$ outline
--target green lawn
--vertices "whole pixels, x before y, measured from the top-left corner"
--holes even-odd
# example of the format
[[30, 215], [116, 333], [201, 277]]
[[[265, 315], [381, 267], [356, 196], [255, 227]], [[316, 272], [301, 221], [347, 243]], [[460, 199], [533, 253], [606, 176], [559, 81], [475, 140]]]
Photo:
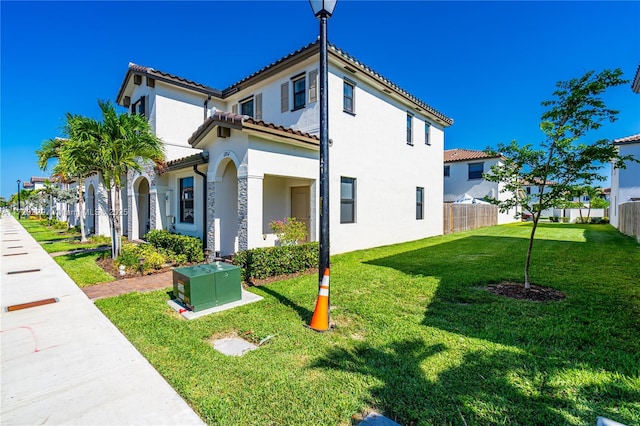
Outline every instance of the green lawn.
[[[332, 332], [317, 333], [302, 326], [310, 321], [317, 294], [316, 274], [250, 289], [264, 297], [263, 301], [191, 321], [184, 320], [167, 306], [168, 294], [164, 291], [99, 300], [95, 303], [209, 424], [301, 424], [350, 425], [362, 414], [374, 409], [402, 424], [554, 424], [593, 424], [599, 414], [629, 425], [640, 424], [640, 245], [608, 225], [545, 224], [540, 227], [533, 254], [532, 282], [562, 290], [567, 296], [564, 301], [545, 303], [510, 300], [486, 292], [486, 284], [507, 280], [520, 280], [531, 223], [489, 228], [334, 256], [331, 271], [332, 321], [338, 325]], [[234, 334], [245, 334], [255, 341], [275, 335], [257, 350], [238, 358], [218, 354], [207, 341], [210, 337]]]
[[96, 252], [90, 253], [69, 254], [55, 257], [54, 259], [66, 272], [80, 288], [100, 283], [115, 281], [115, 278], [106, 272], [96, 264], [96, 260], [100, 254]]

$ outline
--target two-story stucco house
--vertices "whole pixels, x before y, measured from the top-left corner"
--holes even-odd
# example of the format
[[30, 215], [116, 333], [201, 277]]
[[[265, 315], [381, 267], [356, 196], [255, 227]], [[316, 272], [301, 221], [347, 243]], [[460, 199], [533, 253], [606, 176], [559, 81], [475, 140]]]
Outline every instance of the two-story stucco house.
[[[290, 216], [306, 223], [311, 241], [318, 240], [319, 141], [318, 42], [299, 49], [221, 91], [153, 68], [130, 64], [116, 98], [118, 104], [148, 118], [153, 130], [165, 142], [168, 164], [162, 171], [148, 166], [143, 173], [129, 173], [123, 195], [125, 213], [124, 230], [130, 239], [140, 238], [150, 229], [168, 229], [180, 233], [202, 237], [211, 255], [228, 255], [244, 249], [274, 245], [277, 241], [268, 223]], [[442, 158], [445, 130], [453, 121], [337, 47], [329, 46], [329, 100], [331, 253], [337, 253], [434, 236], [442, 233]], [[87, 204], [99, 210], [104, 195], [96, 181], [87, 181]], [[102, 228], [108, 226], [99, 219], [93, 225]]]
[[[501, 192], [502, 184], [488, 181], [483, 178], [483, 173], [488, 173], [493, 165], [501, 163], [502, 155], [490, 155], [482, 151], [466, 149], [452, 149], [444, 151], [444, 202], [454, 202], [463, 198], [465, 194], [476, 199], [495, 198], [499, 200], [506, 199], [509, 195]], [[515, 217], [516, 209], [503, 213], [498, 213], [498, 224], [510, 223], [518, 221]]]
[[[610, 222], [613, 226], [618, 227], [619, 219], [619, 205], [624, 203], [633, 202], [640, 202], [640, 165], [636, 162], [627, 162], [624, 169], [615, 168], [615, 164], [612, 164], [611, 171], [611, 184], [610, 205], [609, 209], [610, 213]], [[632, 155], [635, 159], [640, 159], [640, 134], [634, 135], [612, 141], [618, 149], [620, 156]]]

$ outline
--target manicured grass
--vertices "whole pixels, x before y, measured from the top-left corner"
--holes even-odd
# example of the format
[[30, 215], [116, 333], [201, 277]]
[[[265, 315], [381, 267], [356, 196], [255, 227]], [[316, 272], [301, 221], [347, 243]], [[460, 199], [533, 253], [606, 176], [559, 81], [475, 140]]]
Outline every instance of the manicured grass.
[[54, 259], [74, 281], [80, 288], [96, 284], [114, 281], [114, 277], [106, 272], [96, 264], [96, 260], [100, 253], [92, 253], [71, 254], [54, 257]]
[[[337, 326], [332, 332], [318, 333], [302, 326], [310, 322], [317, 295], [316, 274], [250, 289], [264, 297], [263, 301], [191, 321], [184, 320], [166, 305], [169, 295], [164, 291], [99, 300], [95, 303], [209, 424], [302, 424], [351, 425], [354, 418], [375, 409], [402, 424], [593, 424], [599, 414], [629, 425], [640, 424], [640, 245], [608, 225], [578, 225], [546, 224], [540, 227], [533, 254], [532, 282], [558, 289], [568, 295], [564, 301], [544, 303], [504, 299], [485, 290], [488, 283], [521, 279], [530, 223], [489, 228], [334, 256], [331, 271], [331, 316]], [[245, 334], [255, 341], [274, 335], [262, 347], [241, 357], [227, 357], [214, 350], [206, 340], [235, 333]]]
[[26, 231], [30, 233], [37, 242], [67, 240], [80, 240], [80, 234], [72, 230], [68, 231], [62, 229], [55, 229], [46, 225], [45, 220], [23, 219], [19, 221]]
[[90, 241], [85, 243], [81, 243], [78, 241], [58, 241], [60, 242], [43, 243], [41, 244], [44, 249], [49, 253], [53, 253], [69, 251], [85, 249], [90, 249], [99, 247], [103, 247], [110, 248], [110, 246], [107, 246], [103, 243]]

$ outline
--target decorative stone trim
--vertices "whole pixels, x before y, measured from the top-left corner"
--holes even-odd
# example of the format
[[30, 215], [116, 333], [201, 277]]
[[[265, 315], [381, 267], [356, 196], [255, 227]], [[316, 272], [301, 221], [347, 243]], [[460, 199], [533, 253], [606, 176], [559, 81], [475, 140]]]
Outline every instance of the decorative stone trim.
[[239, 177], [238, 180], [238, 250], [240, 251], [248, 249], [248, 177]]
[[208, 253], [208, 261], [211, 262], [214, 260], [215, 256], [215, 190], [215, 182], [207, 181], [207, 192], [206, 225], [205, 231], [207, 236], [207, 245], [206, 249]]

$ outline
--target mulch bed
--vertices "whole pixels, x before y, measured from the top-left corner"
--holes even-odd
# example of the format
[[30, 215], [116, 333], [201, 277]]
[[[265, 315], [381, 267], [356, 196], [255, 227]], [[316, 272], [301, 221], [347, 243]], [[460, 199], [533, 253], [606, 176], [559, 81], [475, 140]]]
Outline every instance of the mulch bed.
[[[103, 270], [111, 275], [118, 280], [129, 278], [139, 277], [142, 275], [151, 275], [171, 271], [175, 267], [169, 266], [156, 270], [147, 271], [142, 274], [138, 272], [128, 272], [124, 275], [120, 275], [119, 269], [115, 264], [112, 258], [108, 258], [106, 259], [97, 259], [96, 262]], [[189, 266], [188, 264], [183, 266]]]
[[504, 281], [498, 284], [493, 284], [488, 286], [488, 290], [494, 294], [515, 299], [524, 300], [543, 302], [556, 301], [563, 300], [566, 296], [565, 294], [557, 290], [532, 284], [530, 289], [525, 289], [524, 283], [520, 283]]

